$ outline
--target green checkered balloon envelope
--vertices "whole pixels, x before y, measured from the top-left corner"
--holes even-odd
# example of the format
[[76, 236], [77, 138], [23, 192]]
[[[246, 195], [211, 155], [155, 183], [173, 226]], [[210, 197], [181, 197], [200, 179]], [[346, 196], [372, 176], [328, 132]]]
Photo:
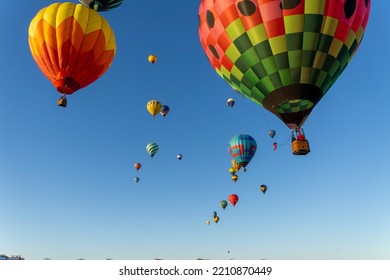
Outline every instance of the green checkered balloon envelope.
[[292, 129], [302, 125], [312, 110], [341, 74], [352, 58], [360, 44], [368, 21], [370, 9], [370, 0], [205, 0], [201, 0], [199, 11], [199, 35], [201, 44], [212, 66], [218, 74], [230, 84], [234, 89], [273, 113]]

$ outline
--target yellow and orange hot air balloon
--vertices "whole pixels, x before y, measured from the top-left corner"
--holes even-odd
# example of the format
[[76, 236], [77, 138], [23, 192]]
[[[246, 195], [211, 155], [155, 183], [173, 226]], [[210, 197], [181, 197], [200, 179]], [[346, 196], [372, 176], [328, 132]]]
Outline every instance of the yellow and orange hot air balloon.
[[52, 83], [56, 87], [57, 91], [65, 95], [69, 95], [78, 90], [89, 85], [105, 73], [111, 65], [115, 55], [116, 50], [116, 46], [114, 33], [106, 19], [93, 10], [81, 4], [67, 3], [54, 3], [40, 10], [32, 20], [29, 27], [28, 34], [28, 39], [31, 52], [34, 59], [40, 69], [44, 74]]

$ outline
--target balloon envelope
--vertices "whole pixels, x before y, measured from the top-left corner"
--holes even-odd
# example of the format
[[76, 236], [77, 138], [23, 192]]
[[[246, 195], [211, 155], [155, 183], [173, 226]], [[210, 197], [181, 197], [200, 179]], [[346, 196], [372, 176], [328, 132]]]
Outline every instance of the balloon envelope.
[[238, 135], [234, 136], [229, 140], [228, 145], [228, 151], [233, 158], [236, 162], [236, 163], [240, 164], [244, 167], [246, 167], [253, 157], [255, 155], [257, 147], [257, 144], [254, 138], [249, 135], [243, 134]]
[[170, 110], [169, 106], [165, 105], [163, 105], [160, 111], [160, 114], [164, 117], [168, 114]]
[[267, 190], [267, 186], [265, 185], [261, 185], [260, 188], [261, 191], [265, 194], [265, 193]]
[[157, 61], [157, 57], [154, 55], [152, 54], [148, 56], [148, 61], [152, 64], [153, 64]]
[[230, 107], [234, 107], [235, 101], [233, 98], [229, 98], [227, 101], [227, 105]]
[[237, 162], [237, 161], [233, 159], [232, 158], [231, 163], [232, 168], [233, 168], [237, 171], [239, 171], [242, 166], [242, 164]]
[[198, 30], [201, 45], [215, 71], [235, 89], [254, 102], [261, 105], [277, 116], [290, 128], [300, 127], [315, 106], [339, 77], [353, 57], [362, 40], [369, 16], [371, 0], [246, 0], [242, 1], [228, 0], [201, 0], [198, 12], [199, 23]]
[[272, 139], [276, 134], [276, 131], [274, 130], [269, 130], [268, 133], [268, 137], [269, 135]]
[[221, 202], [220, 200], [220, 205], [224, 210], [226, 208], [228, 204], [226, 200], [222, 200]]
[[162, 105], [158, 100], [151, 100], [147, 103], [147, 107], [146, 105], [148, 111], [153, 117], [155, 116], [161, 111]]
[[91, 84], [105, 73], [111, 65], [115, 55], [116, 49], [115, 37], [113, 31], [106, 20], [96, 12], [81, 4], [67, 3], [54, 3], [45, 8], [41, 9], [32, 20], [29, 27], [28, 36], [29, 45], [32, 56], [40, 69], [56, 88], [58, 92], [65, 94], [71, 94], [76, 91]]
[[137, 177], [135, 177], [134, 180], [135, 183], [138, 183], [140, 179]]
[[135, 163], [134, 166], [134, 168], [138, 171], [141, 167], [142, 166], [141, 163]]
[[159, 148], [159, 146], [155, 143], [150, 143], [146, 146], [146, 150], [151, 157], [153, 158], [154, 156], [157, 152]]
[[233, 206], [235, 206], [239, 199], [239, 198], [236, 194], [233, 194], [229, 195], [228, 199]]

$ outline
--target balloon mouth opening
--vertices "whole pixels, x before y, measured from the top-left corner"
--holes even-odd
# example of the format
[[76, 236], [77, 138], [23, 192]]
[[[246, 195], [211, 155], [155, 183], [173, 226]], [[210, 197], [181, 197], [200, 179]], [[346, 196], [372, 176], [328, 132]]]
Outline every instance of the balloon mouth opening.
[[57, 91], [61, 93], [70, 95], [71, 94], [79, 89], [80, 89], [80, 84], [71, 78], [68, 77], [66, 78], [57, 79], [54, 83], [55, 88], [56, 86]]
[[305, 99], [294, 99], [284, 103], [276, 105], [278, 113], [293, 113], [305, 110], [310, 109], [313, 107], [314, 107], [314, 103], [312, 101]]

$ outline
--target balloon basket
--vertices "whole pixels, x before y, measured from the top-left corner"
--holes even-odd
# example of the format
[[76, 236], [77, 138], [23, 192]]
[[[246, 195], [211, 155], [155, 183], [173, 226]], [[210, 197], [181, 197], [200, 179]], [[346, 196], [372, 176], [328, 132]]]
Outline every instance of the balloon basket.
[[310, 151], [309, 142], [306, 140], [299, 140], [297, 139], [292, 142], [292, 151], [294, 155], [305, 155], [309, 153]]
[[67, 105], [67, 100], [65, 96], [63, 96], [57, 101], [57, 105], [61, 107], [66, 107]]

